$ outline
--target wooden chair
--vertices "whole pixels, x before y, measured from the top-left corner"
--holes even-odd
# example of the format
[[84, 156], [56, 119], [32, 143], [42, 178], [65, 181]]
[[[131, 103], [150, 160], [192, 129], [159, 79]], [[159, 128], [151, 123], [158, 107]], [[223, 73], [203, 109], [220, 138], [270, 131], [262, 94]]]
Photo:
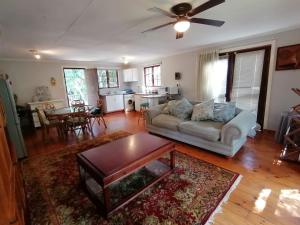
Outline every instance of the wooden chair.
[[141, 118], [142, 119], [143, 119], [144, 122], [145, 118], [145, 113], [147, 109], [148, 111], [149, 107], [149, 103], [147, 102], [143, 103], [141, 103], [140, 106], [140, 110], [139, 115], [140, 113], [138, 120], [138, 124]]
[[[73, 113], [66, 119], [65, 124], [66, 122], [67, 131], [71, 131], [73, 133], [77, 136], [79, 135], [82, 130], [83, 134], [87, 130], [91, 132], [92, 132], [90, 124], [89, 119], [88, 113], [86, 112], [84, 107], [80, 107], [82, 108], [78, 108], [78, 111]], [[76, 131], [79, 130], [79, 131], [77, 134]]]
[[49, 115], [47, 119], [45, 112], [44, 111], [37, 108], [35, 109], [38, 115], [39, 120], [42, 128], [43, 141], [45, 142], [47, 141], [46, 137], [49, 135], [50, 128], [56, 128], [59, 137], [63, 135], [62, 126], [62, 121], [61, 121], [55, 117], [50, 117]]
[[71, 102], [71, 106], [76, 107], [81, 107], [85, 106], [85, 104], [84, 100], [74, 100]]
[[[285, 136], [285, 146], [280, 156], [281, 159], [286, 160], [300, 162], [300, 104], [293, 106], [290, 110], [296, 114], [291, 118], [291, 121]], [[292, 88], [293, 92], [300, 96], [300, 89], [296, 88]]]
[[55, 105], [51, 103], [46, 103], [45, 106], [45, 110], [52, 110], [56, 109]]
[[97, 107], [89, 111], [89, 115], [91, 122], [91, 126], [92, 128], [94, 124], [97, 120], [97, 122], [100, 127], [101, 123], [101, 121], [106, 129], [107, 127], [104, 117], [104, 103], [102, 99], [100, 97], [97, 101]]

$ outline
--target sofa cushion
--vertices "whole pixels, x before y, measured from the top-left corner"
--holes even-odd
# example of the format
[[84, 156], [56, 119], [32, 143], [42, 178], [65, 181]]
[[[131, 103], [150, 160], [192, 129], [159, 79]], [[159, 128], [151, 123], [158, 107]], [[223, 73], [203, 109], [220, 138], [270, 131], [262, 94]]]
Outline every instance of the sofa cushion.
[[165, 114], [160, 114], [152, 119], [152, 124], [156, 126], [172, 130], [177, 131], [178, 131], [178, 125], [184, 121], [174, 116]]
[[192, 121], [196, 121], [211, 120], [214, 118], [213, 109], [214, 111], [214, 101], [213, 99], [208, 101], [194, 105], [193, 111], [191, 119]]
[[220, 139], [221, 127], [222, 129], [223, 124], [219, 122], [209, 121], [202, 121], [198, 122], [192, 121], [187, 121], [179, 124], [179, 128], [180, 132], [191, 135], [195, 136], [211, 141], [216, 141]]
[[236, 103], [234, 102], [229, 102], [227, 103], [215, 103], [214, 106], [214, 121], [221, 122], [225, 123], [229, 121], [235, 117], [236, 109]]

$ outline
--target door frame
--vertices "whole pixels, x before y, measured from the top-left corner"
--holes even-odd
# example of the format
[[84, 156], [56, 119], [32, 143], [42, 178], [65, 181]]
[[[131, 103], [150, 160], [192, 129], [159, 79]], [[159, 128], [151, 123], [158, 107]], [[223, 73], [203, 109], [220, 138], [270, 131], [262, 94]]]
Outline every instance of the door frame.
[[63, 76], [65, 88], [66, 98], [67, 96], [67, 102], [68, 106], [70, 106], [69, 97], [67, 88], [68, 88], [67, 86], [65, 74], [65, 69], [80, 69], [84, 70], [84, 74], [86, 72], [86, 68], [80, 67], [63, 67]]
[[263, 129], [265, 112], [266, 102], [268, 87], [269, 73], [271, 54], [272, 45], [271, 44], [269, 45], [265, 45], [251, 48], [241, 49], [240, 50], [224, 52], [219, 54], [219, 56], [228, 56], [228, 66], [227, 75], [226, 92], [225, 96], [226, 98], [226, 102], [229, 102], [231, 100], [232, 88], [233, 88], [234, 70], [235, 64], [236, 54], [241, 53], [245, 53], [255, 51], [264, 50], [264, 58], [263, 63], [262, 76], [260, 88], [259, 99], [258, 103], [257, 122], [261, 125], [261, 129]]

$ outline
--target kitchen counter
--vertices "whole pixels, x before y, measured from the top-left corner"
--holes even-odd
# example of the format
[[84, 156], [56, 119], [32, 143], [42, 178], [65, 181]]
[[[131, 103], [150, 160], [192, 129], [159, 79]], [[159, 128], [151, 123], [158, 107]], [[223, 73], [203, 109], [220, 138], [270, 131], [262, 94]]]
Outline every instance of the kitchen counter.
[[166, 95], [153, 94], [151, 95], [145, 95], [141, 97], [143, 98], [159, 98], [166, 97]]
[[124, 93], [112, 93], [108, 94], [100, 94], [99, 96], [105, 97], [106, 96], [120, 95], [124, 95]]

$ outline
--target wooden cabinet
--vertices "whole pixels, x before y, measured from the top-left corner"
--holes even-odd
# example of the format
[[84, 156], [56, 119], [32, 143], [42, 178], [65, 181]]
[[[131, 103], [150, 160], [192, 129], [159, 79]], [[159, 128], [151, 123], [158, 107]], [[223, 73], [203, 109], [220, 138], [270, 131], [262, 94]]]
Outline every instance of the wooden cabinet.
[[6, 124], [4, 111], [0, 100], [0, 225], [25, 225], [25, 196], [22, 177], [18, 162], [16, 156], [13, 146], [9, 141], [8, 137], [6, 133]]
[[123, 81], [126, 82], [137, 82], [138, 80], [138, 73], [137, 68], [129, 68], [131, 69], [127, 69], [123, 70]]
[[118, 111], [124, 110], [124, 102], [123, 95], [106, 95], [108, 96], [103, 96], [104, 104], [105, 107], [104, 108], [106, 113]]
[[37, 113], [35, 111], [36, 107], [37, 108], [41, 110], [44, 110], [48, 104], [54, 105], [56, 109], [57, 108], [62, 108], [66, 106], [65, 103], [65, 101], [61, 99], [57, 99], [55, 100], [44, 101], [38, 102], [31, 102], [27, 104], [29, 105], [31, 112], [32, 110], [32, 115], [34, 126], [35, 127], [39, 127], [41, 126], [40, 123]]

